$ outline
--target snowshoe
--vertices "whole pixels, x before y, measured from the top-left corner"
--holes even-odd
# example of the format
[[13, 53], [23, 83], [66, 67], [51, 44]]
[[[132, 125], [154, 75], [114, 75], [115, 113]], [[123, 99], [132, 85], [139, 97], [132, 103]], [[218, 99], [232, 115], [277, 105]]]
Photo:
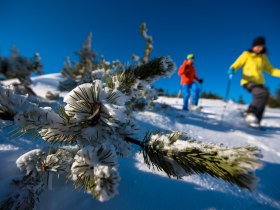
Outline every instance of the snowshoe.
[[260, 123], [255, 115], [251, 113], [245, 113], [247, 114], [243, 117], [245, 117], [245, 121], [250, 128], [252, 128], [260, 130], [265, 130], [260, 124]]
[[250, 113], [249, 113], [245, 116], [245, 120], [250, 126], [250, 124], [254, 125], [255, 124], [259, 124], [259, 122], [257, 118], [254, 114]]

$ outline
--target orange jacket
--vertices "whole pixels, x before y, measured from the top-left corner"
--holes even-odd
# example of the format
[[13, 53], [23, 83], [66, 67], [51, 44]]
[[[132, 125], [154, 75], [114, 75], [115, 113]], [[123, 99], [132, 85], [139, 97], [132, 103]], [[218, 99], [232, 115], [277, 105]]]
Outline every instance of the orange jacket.
[[181, 76], [181, 85], [190, 84], [194, 82], [194, 80], [199, 80], [199, 79], [196, 74], [196, 70], [193, 65], [191, 61], [189, 60], [185, 60], [183, 64], [180, 67], [178, 73], [179, 76]]

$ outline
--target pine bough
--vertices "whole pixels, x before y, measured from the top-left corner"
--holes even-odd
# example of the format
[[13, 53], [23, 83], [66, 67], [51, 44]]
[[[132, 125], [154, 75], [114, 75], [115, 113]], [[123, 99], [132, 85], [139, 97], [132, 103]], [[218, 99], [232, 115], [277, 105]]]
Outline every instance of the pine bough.
[[[95, 80], [91, 83], [82, 84], [75, 88], [65, 96], [64, 101], [66, 105], [55, 112], [49, 107], [42, 108], [28, 101], [27, 96], [17, 95], [11, 90], [0, 86], [1, 112], [12, 120], [15, 125], [20, 127], [22, 133], [33, 133], [39, 136], [51, 145], [49, 151], [38, 149], [33, 150], [19, 157], [16, 163], [18, 167], [25, 175], [20, 179], [14, 180], [13, 184], [21, 189], [1, 203], [7, 209], [17, 208], [24, 203], [30, 208], [36, 207], [39, 194], [47, 187], [51, 188], [51, 180], [53, 175], [63, 175], [74, 182], [75, 188], [82, 188], [100, 201], [106, 201], [117, 194], [117, 188], [120, 178], [118, 172], [118, 157], [128, 157], [132, 151], [131, 144], [139, 145], [143, 154], [145, 162], [149, 166], [165, 172], [170, 177], [180, 178], [195, 173], [200, 174], [205, 173], [250, 190], [254, 189], [256, 178], [253, 172], [262, 165], [258, 160], [260, 156], [258, 149], [250, 146], [244, 147], [225, 148], [218, 145], [203, 144], [184, 137], [181, 132], [174, 132], [170, 134], [158, 133], [148, 133], [142, 142], [133, 138], [134, 125], [129, 104], [131, 99], [136, 95], [135, 85], [140, 83], [153, 81], [157, 75], [165, 76], [174, 71], [175, 67], [169, 57], [162, 57], [139, 67], [121, 72], [110, 77], [106, 75], [106, 71], [101, 69], [99, 73], [104, 74], [109, 78], [107, 83], [101, 80]], [[152, 69], [149, 76], [143, 73], [147, 68]]]
[[19, 95], [6, 87], [0, 86], [0, 114], [2, 120], [11, 120], [13, 125], [18, 127], [16, 135], [28, 133], [40, 137], [51, 146], [47, 149], [35, 149], [19, 157], [16, 162], [18, 168], [25, 174], [13, 180], [12, 185], [17, 189], [5, 200], [1, 202], [0, 209], [35, 209], [38, 205], [40, 193], [47, 188], [52, 189], [52, 179], [54, 175], [64, 176], [69, 180], [73, 181], [75, 189], [81, 188], [102, 202], [108, 200], [117, 194], [117, 187], [120, 179], [118, 171], [118, 157], [128, 157], [132, 150], [131, 144], [135, 144], [139, 146], [143, 155], [145, 163], [150, 167], [163, 171], [170, 177], [180, 178], [193, 174], [207, 174], [252, 191], [256, 183], [255, 170], [261, 167], [260, 158], [260, 152], [257, 148], [248, 146], [228, 148], [219, 145], [205, 144], [196, 141], [185, 136], [179, 131], [168, 133], [147, 133], [142, 141], [132, 138], [136, 131], [134, 120], [131, 114], [135, 103], [139, 97], [143, 97], [142, 93], [150, 87], [150, 83], [161, 77], [171, 75], [176, 69], [175, 65], [169, 57], [161, 57], [142, 64], [117, 71], [101, 69], [92, 72], [92, 82], [79, 85], [68, 93], [64, 98], [65, 106], [60, 106], [56, 112], [51, 107], [41, 107], [29, 101], [27, 96]]

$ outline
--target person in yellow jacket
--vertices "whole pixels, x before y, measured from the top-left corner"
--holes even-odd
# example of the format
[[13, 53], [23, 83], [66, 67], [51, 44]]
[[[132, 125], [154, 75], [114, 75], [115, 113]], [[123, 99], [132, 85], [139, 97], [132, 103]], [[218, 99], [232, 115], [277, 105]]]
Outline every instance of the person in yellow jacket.
[[259, 127], [261, 122], [267, 101], [268, 101], [269, 95], [268, 89], [264, 86], [265, 82], [263, 70], [275, 77], [280, 77], [280, 69], [275, 68], [271, 65], [266, 53], [265, 38], [261, 36], [254, 39], [252, 44], [252, 48], [242, 53], [230, 67], [227, 74], [233, 75], [239, 68], [242, 68], [242, 75], [241, 84], [245, 89], [251, 93], [253, 97], [252, 101], [247, 110], [245, 114], [245, 121], [251, 126], [255, 127]]

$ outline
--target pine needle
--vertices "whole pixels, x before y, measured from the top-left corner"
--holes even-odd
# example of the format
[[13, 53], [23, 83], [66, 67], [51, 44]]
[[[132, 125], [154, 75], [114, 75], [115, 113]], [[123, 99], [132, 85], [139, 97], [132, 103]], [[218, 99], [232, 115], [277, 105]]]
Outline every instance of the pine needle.
[[174, 132], [168, 136], [165, 135], [158, 132], [153, 135], [149, 132], [145, 136], [143, 142], [133, 139], [127, 137], [125, 140], [138, 145], [143, 149], [141, 151], [145, 162], [149, 168], [156, 168], [157, 170], [165, 172], [170, 177], [174, 177], [180, 179], [184, 176], [195, 174], [207, 174], [215, 178], [221, 179], [232, 184], [235, 184], [241, 188], [245, 188], [253, 192], [257, 179], [254, 174], [254, 171], [262, 166], [260, 160], [261, 154], [258, 148], [249, 146], [228, 148], [216, 145], [205, 145], [188, 138], [185, 141], [185, 148], [180, 149], [176, 147], [175, 142], [182, 136], [182, 132]]

